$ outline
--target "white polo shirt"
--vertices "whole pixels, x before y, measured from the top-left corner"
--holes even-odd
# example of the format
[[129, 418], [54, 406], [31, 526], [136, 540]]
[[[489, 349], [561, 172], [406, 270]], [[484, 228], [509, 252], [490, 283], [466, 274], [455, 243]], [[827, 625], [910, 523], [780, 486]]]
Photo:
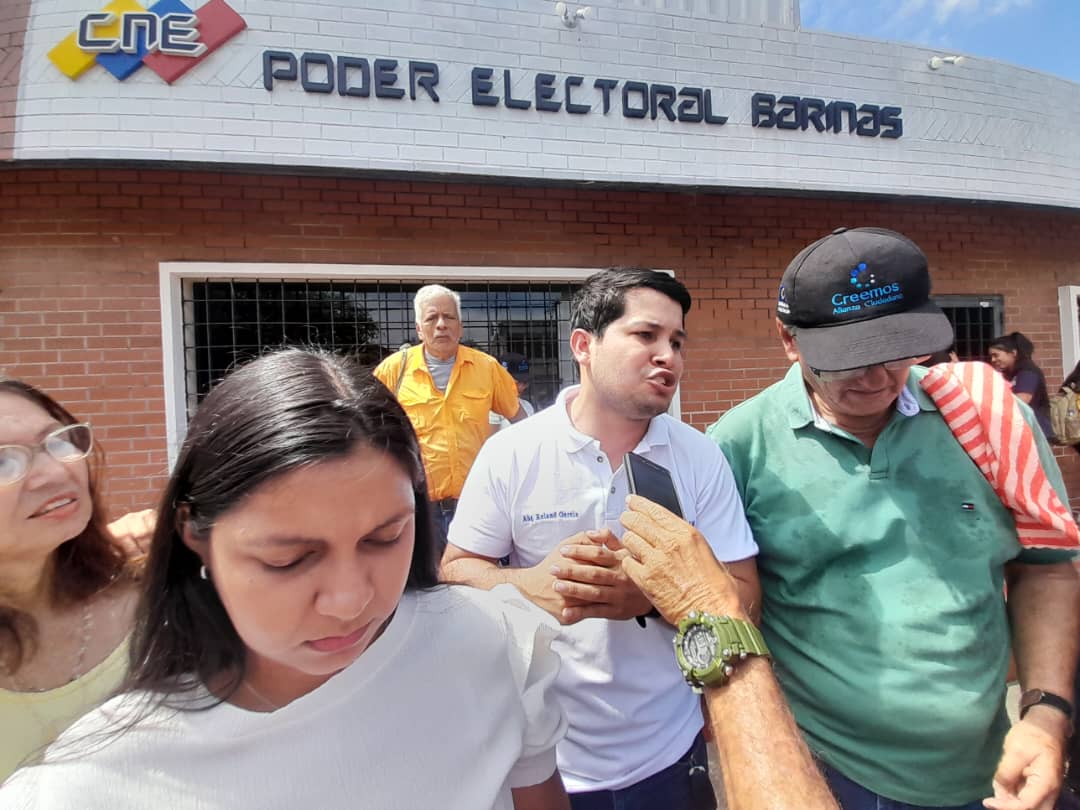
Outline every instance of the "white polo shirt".
[[[688, 750], [702, 725], [699, 701], [683, 680], [673, 654], [674, 629], [661, 620], [648, 619], [644, 629], [634, 620], [587, 619], [564, 628], [552, 646], [563, 660], [554, 690], [568, 716], [569, 730], [557, 749], [558, 766], [569, 792], [627, 788], [672, 764]], [[618, 537], [624, 532], [618, 518], [624, 510], [629, 483], [620, 463], [614, 473], [597, 440], [574, 429], [567, 411], [579, 388], [566, 388], [551, 407], [487, 440], [468, 475], [449, 534], [449, 542], [467, 551], [494, 559], [509, 555], [512, 567], [534, 567], [558, 544], [577, 532], [608, 527]], [[694, 429], [664, 414], [655, 418], [635, 451], [671, 471], [687, 521], [697, 526], [721, 561], [738, 561], [757, 554], [728, 463], [716, 444]]]

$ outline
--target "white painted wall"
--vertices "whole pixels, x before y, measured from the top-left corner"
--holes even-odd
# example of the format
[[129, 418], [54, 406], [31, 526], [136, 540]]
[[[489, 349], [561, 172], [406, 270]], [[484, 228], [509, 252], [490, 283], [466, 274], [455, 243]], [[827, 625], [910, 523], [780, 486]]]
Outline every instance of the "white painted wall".
[[[1080, 207], [1080, 153], [1073, 130], [1080, 126], [1080, 84], [977, 57], [933, 71], [927, 67], [930, 49], [799, 30], [797, 0], [587, 0], [593, 14], [571, 30], [563, 25], [549, 0], [229, 0], [250, 27], [171, 87], [145, 69], [121, 83], [97, 66], [74, 82], [58, 72], [45, 55], [86, 13], [99, 10], [99, 0], [35, 0], [21, 74], [15, 159], [103, 159], [184, 161], [674, 185], [921, 195]], [[441, 103], [306, 94], [297, 83], [263, 89], [261, 55], [267, 48], [385, 58], [430, 60], [439, 64]], [[756, 91], [902, 106], [905, 136], [895, 140], [839, 133], [751, 128], [750, 96]], [[607, 116], [600, 114], [600, 93], [590, 86], [595, 77], [711, 87], [716, 111], [730, 116], [726, 126], [625, 119], [615, 104]], [[536, 71], [586, 76], [578, 101], [594, 105], [588, 116], [471, 105], [469, 73], [474, 64], [515, 71], [515, 94], [526, 95]]]

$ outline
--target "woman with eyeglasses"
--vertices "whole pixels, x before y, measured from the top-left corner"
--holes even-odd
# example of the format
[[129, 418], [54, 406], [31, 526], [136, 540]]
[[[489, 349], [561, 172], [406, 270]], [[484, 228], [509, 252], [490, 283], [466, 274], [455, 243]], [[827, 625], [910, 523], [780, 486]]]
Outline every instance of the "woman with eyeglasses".
[[31, 761], [68, 725], [116, 691], [127, 669], [127, 637], [132, 627], [136, 597], [135, 578], [127, 554], [111, 539], [96, 488], [101, 456], [95, 453], [91, 429], [44, 392], [20, 381], [0, 378], [0, 782], [24, 762]]
[[0, 808], [79, 808], [83, 810], [243, 808], [439, 808], [446, 810], [570, 810], [553, 751], [567, 724], [551, 693], [559, 658], [548, 648], [558, 629], [512, 588], [506, 594], [437, 584], [436, 542], [420, 450], [410, 421], [387, 388], [349, 359], [295, 348], [265, 356], [231, 373], [202, 402], [192, 421], [160, 507], [139, 606], [126, 691], [72, 726], [48, 752], [44, 764], [19, 770], [0, 791]]

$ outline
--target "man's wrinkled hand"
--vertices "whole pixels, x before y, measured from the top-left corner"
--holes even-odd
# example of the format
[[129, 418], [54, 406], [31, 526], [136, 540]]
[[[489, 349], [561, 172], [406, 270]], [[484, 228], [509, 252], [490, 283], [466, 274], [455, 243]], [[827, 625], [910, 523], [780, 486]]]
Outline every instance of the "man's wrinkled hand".
[[632, 495], [628, 499], [628, 510], [619, 518], [626, 529], [620, 545], [628, 552], [621, 560], [623, 570], [670, 624], [677, 624], [691, 609], [745, 618], [735, 581], [716, 558], [704, 537], [691, 525], [664, 508], [640, 496]]
[[551, 571], [558, 580], [554, 587], [561, 593], [582, 603], [564, 609], [562, 620], [567, 624], [587, 618], [603, 618], [615, 620], [624, 620], [647, 614], [653, 606], [621, 568], [621, 556], [625, 555], [617, 539], [608, 529], [586, 533], [588, 543], [562, 544], [563, 561], [555, 564]]
[[1031, 719], [1024, 719], [1013, 725], [1005, 739], [1002, 756], [995, 773], [993, 782], [994, 796], [983, 801], [984, 806], [992, 810], [1052, 810], [1062, 784], [1064, 767], [1063, 742]]

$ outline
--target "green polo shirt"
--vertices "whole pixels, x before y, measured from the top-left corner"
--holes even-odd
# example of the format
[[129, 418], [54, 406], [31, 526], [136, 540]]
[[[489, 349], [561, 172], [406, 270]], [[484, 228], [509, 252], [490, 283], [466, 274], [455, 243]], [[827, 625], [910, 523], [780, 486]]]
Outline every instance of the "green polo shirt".
[[[868, 789], [898, 801], [918, 805], [960, 805], [992, 795], [991, 781], [1008, 724], [1003, 702], [1010, 638], [1003, 594], [1004, 564], [1016, 558], [1035, 564], [1072, 558], [1067, 552], [1021, 550], [1010, 514], [953, 436], [930, 399], [917, 384], [926, 369], [912, 369], [908, 392], [871, 450], [849, 434], [816, 418], [797, 364], [784, 379], [727, 413], [707, 431], [728, 457], [760, 552], [757, 561], [763, 592], [763, 627], [783, 688], [811, 748], [821, 759]], [[1059, 469], [1029, 410], [1024, 408], [1051, 484], [1066, 499]]]

